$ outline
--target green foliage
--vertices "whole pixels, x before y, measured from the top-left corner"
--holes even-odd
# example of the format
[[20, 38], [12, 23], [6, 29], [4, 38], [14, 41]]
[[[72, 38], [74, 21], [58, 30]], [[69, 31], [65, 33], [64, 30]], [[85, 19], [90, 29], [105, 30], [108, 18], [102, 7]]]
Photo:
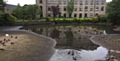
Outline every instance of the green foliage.
[[0, 0], [0, 11], [4, 12], [5, 10], [5, 8], [4, 8], [6, 4], [4, 1], [5, 0]]
[[11, 25], [15, 22], [16, 18], [10, 14], [6, 14], [8, 13], [0, 15], [0, 25]]
[[120, 23], [120, 0], [114, 0], [109, 4], [108, 13], [108, 18], [113, 24], [114, 25], [119, 25]]
[[107, 16], [105, 15], [103, 16], [98, 16], [99, 23], [100, 22], [110, 22], [107, 20]]
[[25, 19], [32, 20], [37, 18], [37, 14], [38, 15], [42, 13], [40, 7], [36, 5], [24, 5], [23, 7], [19, 6], [15, 9], [14, 9], [12, 14], [18, 18], [19, 19]]
[[74, 0], [70, 0], [67, 5], [67, 12], [69, 13], [69, 17], [71, 17], [71, 15], [74, 9]]
[[92, 18], [55, 18], [55, 21], [59, 23], [81, 23], [86, 22], [89, 23], [87, 22], [94, 23], [98, 22], [98, 18], [96, 17]]

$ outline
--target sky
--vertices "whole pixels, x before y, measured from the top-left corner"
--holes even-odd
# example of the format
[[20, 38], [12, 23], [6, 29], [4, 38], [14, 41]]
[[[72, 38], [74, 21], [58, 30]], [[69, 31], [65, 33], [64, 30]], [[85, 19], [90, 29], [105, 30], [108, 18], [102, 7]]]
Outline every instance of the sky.
[[[10, 4], [17, 5], [18, 3], [22, 6], [25, 4], [35, 4], [36, 0], [7, 0], [7, 3]], [[108, 2], [113, 1], [111, 0], [105, 0]]]

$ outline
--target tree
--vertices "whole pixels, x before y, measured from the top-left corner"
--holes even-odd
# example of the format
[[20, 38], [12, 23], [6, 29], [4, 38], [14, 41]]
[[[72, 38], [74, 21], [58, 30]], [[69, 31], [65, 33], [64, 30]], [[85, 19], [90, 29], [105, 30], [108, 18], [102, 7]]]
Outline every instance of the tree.
[[72, 13], [74, 10], [74, 0], [70, 0], [67, 5], [67, 11], [69, 15], [70, 18], [72, 14]]
[[28, 18], [35, 19], [36, 19], [36, 17], [42, 13], [42, 12], [39, 6], [37, 5], [29, 5], [26, 7], [27, 13]]
[[108, 13], [108, 18], [113, 24], [114, 25], [119, 25], [120, 23], [120, 0], [114, 0], [109, 4]]
[[21, 7], [21, 6], [18, 2], [17, 7]]
[[5, 0], [0, 0], [0, 11], [5, 12], [5, 5], [6, 5], [4, 1]]
[[17, 8], [13, 10], [13, 15], [17, 17], [19, 19], [30, 19], [28, 20], [36, 19], [36, 16], [40, 14], [41, 14], [41, 8], [40, 10], [39, 6], [35, 5], [25, 5], [22, 7], [18, 6]]
[[53, 14], [53, 18], [55, 21], [55, 17], [60, 13], [59, 10], [59, 5], [55, 6], [51, 6], [51, 10]]

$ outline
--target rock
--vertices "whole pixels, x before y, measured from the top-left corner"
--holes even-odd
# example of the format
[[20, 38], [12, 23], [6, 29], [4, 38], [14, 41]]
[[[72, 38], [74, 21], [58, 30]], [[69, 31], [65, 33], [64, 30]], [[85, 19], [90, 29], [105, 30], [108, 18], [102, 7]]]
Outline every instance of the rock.
[[11, 44], [14, 44], [12, 41]]
[[0, 48], [0, 51], [6, 51], [2, 48]]

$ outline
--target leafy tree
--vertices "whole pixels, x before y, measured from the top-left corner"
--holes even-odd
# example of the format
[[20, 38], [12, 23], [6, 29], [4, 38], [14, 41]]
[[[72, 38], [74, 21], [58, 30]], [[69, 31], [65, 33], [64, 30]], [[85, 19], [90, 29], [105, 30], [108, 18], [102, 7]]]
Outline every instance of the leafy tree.
[[21, 7], [21, 6], [18, 2], [17, 7]]
[[53, 14], [53, 18], [55, 21], [55, 17], [60, 13], [59, 10], [59, 5], [55, 6], [51, 6], [51, 10]]
[[120, 0], [114, 0], [109, 4], [108, 13], [108, 18], [113, 24], [114, 25], [119, 25], [120, 23]]
[[15, 17], [10, 14], [7, 13], [0, 15], [0, 26], [3, 25], [11, 25], [15, 22], [16, 18], [17, 17]]
[[4, 8], [6, 4], [5, 4], [4, 0], [0, 0], [0, 11], [4, 12], [6, 10]]
[[35, 5], [25, 5], [22, 7], [18, 6], [17, 8], [13, 10], [13, 15], [17, 17], [19, 19], [27, 19], [31, 20], [36, 19], [37, 15], [40, 15], [41, 13], [41, 8], [40, 10], [39, 6]]
[[22, 9], [23, 11], [22, 7], [17, 7], [17, 8], [13, 10], [12, 14], [16, 17], [18, 18], [16, 19], [22, 19], [22, 12], [23, 14]]
[[38, 7], [40, 6], [34, 5], [28, 5], [26, 8], [28, 15], [29, 18], [36, 19], [37, 15], [41, 14], [42, 13], [40, 8]]
[[74, 9], [74, 0], [70, 0], [67, 5], [67, 11], [69, 14], [69, 16], [70, 18]]

